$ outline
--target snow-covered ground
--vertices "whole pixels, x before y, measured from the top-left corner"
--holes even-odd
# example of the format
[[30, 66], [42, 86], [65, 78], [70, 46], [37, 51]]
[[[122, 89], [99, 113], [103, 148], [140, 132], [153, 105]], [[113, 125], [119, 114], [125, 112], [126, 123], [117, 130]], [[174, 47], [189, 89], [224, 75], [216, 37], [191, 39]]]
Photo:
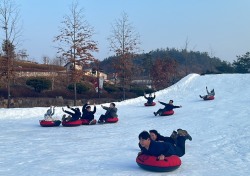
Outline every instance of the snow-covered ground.
[[[172, 98], [175, 105], [183, 105], [181, 109], [175, 109], [175, 115], [166, 117], [154, 117], [153, 112], [164, 106], [158, 104], [153, 107], [144, 107], [145, 99], [141, 97], [116, 103], [118, 108], [119, 122], [115, 124], [109, 124], [89, 126], [69, 127], [57, 127], [47, 128], [39, 126], [39, 121], [48, 108], [38, 107], [34, 108], [0, 109], [0, 175], [7, 176], [15, 176], [19, 175], [26, 176], [63, 176], [70, 175], [75, 176], [90, 175], [124, 176], [131, 175], [146, 176], [150, 175], [189, 176], [246, 176], [250, 175], [250, 122], [249, 118], [250, 104], [250, 74], [229, 74], [200, 76], [196, 74], [191, 74], [184, 78], [174, 85], [156, 93], [156, 100], [167, 102]], [[156, 173], [143, 170], [136, 164], [135, 160], [138, 152], [138, 134], [144, 130], [156, 129], [162, 134], [167, 136], [178, 128], [186, 129], [194, 139], [186, 142], [186, 153], [182, 158], [182, 164], [180, 168], [170, 173]], [[216, 98], [212, 101], [204, 101], [199, 98], [199, 94], [204, 95], [206, 86], [210, 89], [215, 88]], [[95, 119], [105, 112], [98, 104]], [[57, 107], [55, 116], [62, 117], [61, 107]]]

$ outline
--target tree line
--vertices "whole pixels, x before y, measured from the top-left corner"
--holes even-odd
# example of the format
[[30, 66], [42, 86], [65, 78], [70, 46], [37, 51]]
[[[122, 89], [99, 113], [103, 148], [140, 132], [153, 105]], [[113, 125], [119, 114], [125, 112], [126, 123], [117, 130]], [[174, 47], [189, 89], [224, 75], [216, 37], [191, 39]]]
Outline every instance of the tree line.
[[[61, 63], [72, 63], [73, 67], [68, 74], [70, 80], [73, 85], [74, 93], [74, 102], [76, 102], [77, 96], [77, 85], [82, 79], [84, 73], [76, 68], [76, 65], [81, 65], [82, 68], [95, 67], [99, 70], [101, 68], [107, 72], [114, 73], [119, 81], [118, 85], [122, 88], [123, 94], [123, 99], [126, 99], [126, 90], [131, 86], [132, 80], [139, 76], [152, 81], [152, 88], [157, 89], [162, 89], [172, 84], [184, 76], [192, 72], [203, 73], [230, 73], [237, 72], [244, 73], [249, 72], [249, 52], [242, 56], [237, 56], [237, 60], [232, 63], [222, 61], [218, 58], [214, 57], [209, 57], [208, 53], [195, 52], [187, 50], [187, 42], [185, 49], [180, 50], [174, 49], [159, 49], [146, 53], [140, 54], [140, 37], [129, 20], [128, 15], [124, 12], [111, 26], [111, 33], [108, 39], [110, 44], [109, 49], [115, 53], [115, 55], [101, 62], [93, 56], [93, 53], [98, 51], [98, 42], [93, 40], [94, 30], [84, 16], [83, 10], [77, 1], [73, 1], [69, 8], [69, 12], [63, 16], [59, 30], [59, 34], [55, 36], [53, 41], [56, 43], [58, 51], [57, 53]], [[4, 79], [8, 89], [8, 104], [9, 106], [11, 91], [11, 80], [15, 78], [14, 60], [19, 57], [23, 58], [28, 56], [24, 49], [17, 54], [16, 49], [20, 35], [20, 28], [19, 21], [20, 19], [18, 6], [16, 5], [14, 0], [2, 0], [0, 3], [0, 22], [5, 37], [2, 43], [2, 57], [0, 70], [1, 79]], [[44, 61], [48, 64], [48, 58], [44, 57]]]

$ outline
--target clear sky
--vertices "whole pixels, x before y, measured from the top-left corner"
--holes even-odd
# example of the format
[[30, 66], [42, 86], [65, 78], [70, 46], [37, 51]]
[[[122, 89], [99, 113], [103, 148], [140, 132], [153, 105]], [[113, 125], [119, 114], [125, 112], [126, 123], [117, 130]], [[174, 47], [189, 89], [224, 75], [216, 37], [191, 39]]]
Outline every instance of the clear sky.
[[[113, 54], [109, 50], [109, 44], [107, 40], [111, 33], [111, 25], [116, 19], [121, 18], [122, 12], [127, 12], [130, 21], [135, 29], [140, 35], [141, 45], [141, 50], [147, 52], [159, 48], [171, 48], [184, 49], [186, 40], [188, 43], [188, 49], [197, 51], [206, 52], [223, 60], [230, 61], [236, 60], [236, 56], [245, 54], [250, 48], [250, 0], [145, 0], [80, 0], [79, 2], [82, 8], [84, 8], [85, 18], [94, 29], [96, 33], [94, 38], [98, 43], [99, 51], [95, 56], [101, 60]], [[53, 43], [53, 38], [59, 34], [59, 27], [64, 15], [69, 14], [69, 7], [72, 1], [70, 0], [18, 0], [17, 2], [20, 6], [21, 13], [20, 17], [23, 24], [22, 46], [19, 47], [27, 50], [28, 54], [37, 61], [41, 61], [43, 56], [56, 57], [56, 43]]]

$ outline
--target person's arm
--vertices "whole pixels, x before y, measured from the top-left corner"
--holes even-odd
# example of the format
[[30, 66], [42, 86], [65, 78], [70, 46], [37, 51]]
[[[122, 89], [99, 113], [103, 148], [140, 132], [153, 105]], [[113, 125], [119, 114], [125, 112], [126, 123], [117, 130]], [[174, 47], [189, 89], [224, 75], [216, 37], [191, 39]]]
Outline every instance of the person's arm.
[[169, 151], [170, 149], [170, 145], [172, 145], [172, 144], [164, 142], [162, 142], [161, 145], [161, 150], [163, 150], [159, 153], [161, 153], [158, 157], [159, 160], [164, 160], [166, 156], [167, 156], [171, 155]]
[[73, 108], [69, 108], [73, 111], [74, 111], [75, 114], [77, 111], [77, 110]]
[[82, 108], [82, 112], [84, 112], [85, 111], [87, 106], [88, 106], [88, 103], [86, 103]]
[[148, 99], [146, 96], [145, 92], [144, 94], [144, 98], [147, 99]]
[[159, 101], [158, 100], [159, 103], [165, 106], [168, 105], [166, 103]]
[[106, 110], [108, 110], [110, 108], [102, 105], [101, 106], [102, 108]]
[[173, 106], [173, 108], [181, 108], [183, 106], [179, 105], [181, 106]]
[[53, 116], [55, 112], [55, 107], [53, 107], [52, 110], [51, 116]]
[[86, 103], [87, 104], [83, 104], [85, 105], [81, 108], [84, 109], [90, 104]]
[[96, 106], [94, 105], [93, 115], [94, 113], [95, 115], [96, 110]]
[[209, 92], [206, 86], [207, 95], [208, 93], [209, 95]]

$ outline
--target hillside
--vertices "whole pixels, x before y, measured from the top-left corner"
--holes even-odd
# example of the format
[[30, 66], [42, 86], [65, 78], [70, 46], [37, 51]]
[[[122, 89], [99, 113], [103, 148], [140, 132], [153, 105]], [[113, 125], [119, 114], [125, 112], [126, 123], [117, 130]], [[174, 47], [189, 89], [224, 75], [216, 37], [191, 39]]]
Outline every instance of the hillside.
[[[166, 101], [173, 99], [175, 105], [182, 105], [183, 107], [179, 109], [175, 109], [175, 115], [167, 117], [154, 117], [153, 112], [162, 107], [159, 103], [153, 107], [147, 107], [143, 106], [145, 99], [141, 97], [117, 103], [119, 119], [118, 124], [112, 124], [66, 128], [61, 126], [56, 128], [44, 128], [39, 126], [39, 119], [42, 119], [47, 108], [0, 109], [0, 144], [1, 154], [0, 161], [1, 165], [0, 170], [0, 175], [10, 176], [15, 175], [34, 175], [38, 176], [47, 175], [55, 175], [59, 176], [68, 175], [88, 175], [92, 176], [99, 175], [112, 175], [121, 176], [130, 175], [137, 176], [167, 175], [174, 176], [178, 175], [185, 176], [207, 176], [238, 175], [245, 176], [249, 175], [250, 155], [249, 147], [250, 143], [250, 131], [249, 110], [248, 106], [250, 102], [250, 74], [232, 74], [210, 75], [201, 76], [197, 74], [191, 74], [184, 78], [174, 85], [156, 93], [156, 100]], [[135, 160], [136, 156], [139, 151], [138, 144], [138, 134], [144, 130], [157, 129], [162, 135], [169, 135], [178, 128], [186, 129], [194, 139], [191, 141], [186, 141], [186, 153], [182, 158], [182, 164], [180, 168], [170, 173], [155, 173], [146, 171], [137, 166]], [[216, 93], [215, 100], [211, 101], [203, 101], [198, 96], [205, 94], [205, 89], [206, 85], [210, 89], [214, 88]], [[95, 119], [105, 112], [98, 104]], [[63, 114], [60, 107], [56, 107], [56, 116], [60, 118]]]

